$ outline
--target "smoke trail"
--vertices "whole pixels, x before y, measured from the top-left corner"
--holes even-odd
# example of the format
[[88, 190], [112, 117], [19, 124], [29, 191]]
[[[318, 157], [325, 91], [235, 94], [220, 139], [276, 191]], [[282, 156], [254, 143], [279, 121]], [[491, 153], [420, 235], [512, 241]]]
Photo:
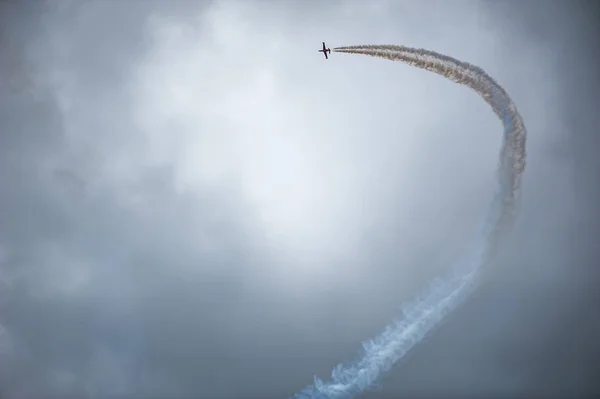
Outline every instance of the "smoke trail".
[[428, 50], [392, 45], [366, 45], [334, 48], [333, 52], [367, 55], [401, 62], [436, 73], [471, 88], [487, 102], [503, 123], [504, 133], [500, 154], [498, 173], [498, 188], [494, 195], [480, 234], [471, 249], [463, 259], [452, 267], [449, 275], [434, 282], [421, 297], [403, 307], [403, 318], [390, 324], [373, 340], [363, 343], [362, 357], [347, 365], [338, 364], [332, 372], [331, 380], [326, 382], [315, 377], [314, 383], [296, 394], [293, 398], [332, 399], [350, 399], [375, 386], [382, 375], [387, 372], [398, 362], [451, 312], [459, 306], [475, 287], [479, 270], [492, 259], [502, 238], [514, 220], [516, 206], [525, 165], [526, 130], [522, 119], [506, 91], [491, 77], [477, 66]]

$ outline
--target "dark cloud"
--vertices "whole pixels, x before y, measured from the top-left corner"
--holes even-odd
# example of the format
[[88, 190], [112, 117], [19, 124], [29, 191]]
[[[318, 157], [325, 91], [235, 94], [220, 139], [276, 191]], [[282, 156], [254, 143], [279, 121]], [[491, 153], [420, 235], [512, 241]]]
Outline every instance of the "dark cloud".
[[[3, 251], [1, 323], [6, 330], [1, 387], [8, 398], [91, 393], [144, 393], [160, 380], [144, 375], [158, 373], [178, 383], [180, 371], [172, 365], [165, 370], [155, 370], [172, 361], [176, 364], [193, 352], [197, 363], [221, 350], [213, 342], [228, 329], [234, 328], [229, 320], [221, 320], [214, 308], [230, 309], [240, 304], [243, 269], [262, 258], [257, 244], [260, 233], [252, 219], [253, 210], [242, 202], [235, 180], [190, 197], [175, 192], [168, 166], [141, 170], [137, 179], [124, 188], [102, 179], [103, 151], [120, 143], [116, 133], [135, 136], [122, 138], [129, 145], [142, 144], [125, 112], [109, 108], [108, 115], [119, 120], [103, 121], [100, 115], [113, 103], [124, 100], [121, 89], [129, 66], [141, 53], [142, 20], [157, 9], [140, 2], [128, 7], [100, 7], [100, 14], [93, 9], [97, 3], [87, 3], [69, 17], [53, 7], [48, 11], [10, 7], [2, 19], [10, 22], [3, 49], [8, 48], [8, 63], [19, 65], [30, 80], [2, 96], [2, 180], [0, 244]], [[36, 74], [45, 74], [44, 58], [71, 72], [69, 82], [76, 82], [78, 103], [73, 105], [78, 116], [89, 112], [86, 129], [80, 136], [103, 136], [105, 148], [86, 148], [92, 154], [73, 153], [66, 130], [65, 116], [55, 92], [42, 81], [35, 84]], [[46, 32], [62, 31], [68, 36], [65, 42], [74, 44], [62, 60], [52, 49], [40, 49], [37, 39]], [[131, 192], [142, 200], [137, 213], [122, 202]], [[216, 271], [213, 277], [195, 271], [208, 267]], [[191, 386], [199, 390], [203, 383], [194, 378]], [[201, 248], [207, 241], [218, 244], [212, 249]], [[35, 25], [36, 33], [27, 33], [27, 25]], [[190, 390], [189, 383], [173, 389]], [[107, 17], [114, 29], [106, 30]]]
[[[485, 281], [472, 298], [429, 339], [417, 349], [406, 363], [395, 371], [382, 392], [364, 397], [382, 398], [412, 395], [419, 397], [473, 397], [482, 395], [496, 397], [587, 397], [600, 392], [596, 377], [600, 350], [597, 337], [600, 332], [600, 323], [596, 314], [598, 270], [595, 265], [600, 254], [594, 240], [600, 226], [597, 210], [599, 164], [595, 152], [600, 144], [597, 133], [599, 97], [600, 81], [597, 38], [600, 28], [600, 16], [596, 2], [562, 2], [494, 3], [487, 3], [485, 19], [491, 28], [498, 28], [516, 56], [524, 50], [519, 41], [547, 47], [552, 55], [545, 60], [557, 79], [546, 83], [556, 88], [545, 114], [523, 114], [531, 136], [545, 135], [543, 143], [533, 138], [528, 142], [529, 162], [524, 182], [522, 204], [516, 229], [508, 247], [485, 277]], [[560, 122], [537, 135], [534, 129], [535, 119], [545, 117]], [[519, 105], [519, 90], [514, 90], [513, 97]]]
[[[304, 60], [314, 41], [334, 40], [340, 44], [410, 41], [483, 65], [512, 94], [530, 130], [529, 163], [525, 175], [522, 206], [515, 232], [478, 292], [384, 381], [382, 390], [364, 397], [559, 394], [597, 393], [593, 365], [598, 359], [596, 303], [597, 172], [598, 80], [597, 24], [592, 9], [556, 3], [480, 3], [475, 9], [463, 3], [429, 12], [425, 7], [382, 2], [381, 7], [340, 2], [319, 5], [297, 2], [264, 4], [137, 1], [114, 3], [93, 2], [1, 3], [0, 70], [0, 395], [11, 398], [124, 396], [283, 397], [310, 383], [313, 373], [325, 377], [336, 362], [351, 360], [360, 346], [396, 314], [398, 304], [418, 293], [426, 281], [443, 271], [445, 262], [463, 251], [491, 193], [500, 128], [480, 99], [458, 86], [397, 64], [358, 59]], [[310, 187], [286, 163], [295, 153], [290, 149], [270, 158], [268, 130], [283, 138], [306, 137], [292, 144], [307, 148], [319, 170], [326, 206], [313, 205], [293, 222], [304, 227], [301, 243], [278, 238], [264, 221], [262, 204], [249, 194], [245, 172], [234, 169], [199, 184], [186, 176], [225, 157], [232, 165], [239, 154], [227, 158], [228, 146], [210, 141], [219, 136], [226, 143], [240, 139], [230, 131], [251, 132], [250, 150], [280, 163], [265, 169], [264, 176], [299, 196]], [[189, 137], [199, 137], [202, 164], [187, 166], [186, 152], [170, 152], [173, 139], [195, 148]], [[189, 111], [182, 99], [198, 80], [200, 88]], [[243, 166], [254, 168], [257, 156]], [[280, 165], [284, 178], [273, 175]], [[292, 196], [275, 199], [294, 203]], [[280, 114], [285, 123], [270, 118]]]

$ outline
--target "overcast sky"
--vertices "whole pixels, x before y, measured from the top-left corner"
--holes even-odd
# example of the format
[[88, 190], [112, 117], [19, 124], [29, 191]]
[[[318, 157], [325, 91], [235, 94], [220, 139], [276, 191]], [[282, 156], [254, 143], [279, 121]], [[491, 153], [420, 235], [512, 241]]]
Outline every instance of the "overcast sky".
[[327, 61], [317, 51], [323, 39], [331, 47], [359, 44], [400, 44], [431, 49], [481, 66], [510, 93], [528, 128], [527, 159], [519, 217], [506, 246], [475, 296], [383, 381], [382, 389], [364, 398], [390, 398], [409, 393], [421, 396], [523, 395], [533, 393], [577, 395], [599, 391], [594, 364], [600, 364], [600, 318], [596, 309], [598, 272], [599, 114], [598, 9], [580, 2], [370, 1], [62, 1], [0, 2], [0, 397], [5, 398], [69, 397], [88, 398], [126, 397], [285, 398], [310, 383], [315, 374], [326, 378], [335, 364], [353, 359], [361, 346], [397, 314], [399, 305], [411, 299], [469, 247], [493, 193], [502, 126], [491, 110], [475, 93], [434, 74], [397, 63], [355, 55], [333, 53]]

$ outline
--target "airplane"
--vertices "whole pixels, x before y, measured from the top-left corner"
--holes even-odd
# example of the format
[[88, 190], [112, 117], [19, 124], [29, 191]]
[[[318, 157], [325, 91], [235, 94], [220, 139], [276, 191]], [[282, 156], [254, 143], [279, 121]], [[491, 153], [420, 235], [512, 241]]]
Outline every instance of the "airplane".
[[330, 54], [331, 50], [328, 48], [326, 48], [326, 46], [324, 42], [322, 42], [322, 46], [323, 46], [322, 50], [318, 50], [319, 52], [323, 52], [326, 59], [328, 59], [328, 54], [327, 56], [328, 51]]

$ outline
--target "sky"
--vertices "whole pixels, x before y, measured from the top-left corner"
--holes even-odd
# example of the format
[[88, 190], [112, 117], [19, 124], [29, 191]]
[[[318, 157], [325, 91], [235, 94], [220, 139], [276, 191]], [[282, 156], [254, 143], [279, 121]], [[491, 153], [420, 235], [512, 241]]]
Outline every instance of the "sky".
[[323, 40], [331, 47], [360, 44], [400, 44], [431, 49], [482, 67], [510, 93], [528, 128], [527, 159], [518, 218], [500, 254], [471, 298], [382, 381], [381, 389], [363, 398], [545, 395], [579, 397], [600, 391], [595, 367], [600, 359], [600, 318], [596, 312], [599, 250], [594, 238], [600, 233], [596, 205], [600, 195], [598, 145], [600, 70], [597, 42], [599, 10], [593, 2], [517, 1], [331, 1], [324, 3], [293, 1], [64, 1], [58, 2], [1, 2], [0, 12], [0, 398], [95, 398], [130, 397], [285, 398], [312, 382], [314, 374], [326, 379], [334, 365], [356, 358], [361, 342], [371, 338], [453, 261], [468, 249], [493, 193], [502, 127], [490, 108], [473, 92], [432, 73], [383, 60], [334, 52], [327, 61], [317, 51]]

